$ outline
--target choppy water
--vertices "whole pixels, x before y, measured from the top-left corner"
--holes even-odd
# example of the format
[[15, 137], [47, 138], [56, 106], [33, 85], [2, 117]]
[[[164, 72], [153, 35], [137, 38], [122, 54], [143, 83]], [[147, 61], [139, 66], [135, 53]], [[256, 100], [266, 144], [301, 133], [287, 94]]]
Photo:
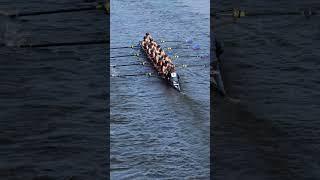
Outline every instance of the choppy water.
[[[49, 179], [100, 179], [104, 179], [108, 176], [106, 171], [107, 161], [107, 145], [106, 141], [107, 133], [106, 107], [107, 87], [105, 52], [107, 48], [103, 45], [32, 49], [20, 49], [13, 47], [0, 47], [0, 99], [1, 103], [0, 120], [0, 179]], [[21, 18], [15, 20], [0, 16], [0, 42], [9, 45], [27, 41], [32, 43], [47, 42], [64, 42], [101, 39], [105, 37], [106, 31], [106, 16], [100, 12], [91, 11], [73, 13]], [[65, 1], [18, 1], [0, 1], [0, 10], [8, 10], [33, 11], [80, 7], [84, 5], [81, 0]]]
[[[214, 111], [214, 122], [211, 129], [213, 134], [214, 174], [219, 179], [319, 179], [320, 175], [319, 158], [318, 154], [320, 146], [319, 140], [320, 126], [319, 122], [320, 94], [319, 72], [320, 66], [319, 60], [320, 52], [319, 16], [306, 19], [302, 16], [271, 16], [260, 18], [249, 17], [241, 19], [236, 23], [225, 25], [230, 19], [226, 18], [217, 20], [216, 25], [216, 35], [224, 44], [225, 53], [222, 58], [226, 88], [230, 96], [241, 101], [238, 103], [229, 99], [224, 99], [214, 96], [212, 100], [212, 104]], [[241, 7], [252, 12], [263, 11], [292, 11], [309, 7], [319, 10], [319, 1], [285, 1], [243, 1], [239, 2], [231, 1], [216, 1], [214, 9], [220, 10], [235, 7]]]
[[[159, 78], [135, 77], [125, 78], [111, 77], [111, 132], [111, 179], [179, 179], [184, 178], [209, 179], [209, 130], [210, 126], [209, 119], [209, 68], [191, 67], [189, 68], [180, 68], [176, 71], [180, 74], [183, 93], [179, 93], [170, 87]], [[115, 1], [111, 2], [111, 47], [129, 46], [137, 43], [149, 31], [156, 40], [182, 40], [193, 39], [193, 45], [198, 44], [202, 49], [198, 51], [177, 49], [173, 52], [182, 55], [209, 55], [209, 1], [204, 0], [195, 2], [191, 1]], [[142, 72], [153, 72], [152, 67], [134, 66], [111, 68], [111, 75], [117, 75], [136, 74]], [[209, 64], [209, 59], [185, 58], [175, 60], [175, 64]], [[143, 58], [128, 57], [124, 58], [111, 59], [111, 64], [126, 64], [144, 60]], [[123, 50], [111, 50], [111, 56], [125, 55], [131, 53], [135, 53], [139, 50], [121, 49]], [[166, 43], [164, 47], [187, 46], [182, 43]]]

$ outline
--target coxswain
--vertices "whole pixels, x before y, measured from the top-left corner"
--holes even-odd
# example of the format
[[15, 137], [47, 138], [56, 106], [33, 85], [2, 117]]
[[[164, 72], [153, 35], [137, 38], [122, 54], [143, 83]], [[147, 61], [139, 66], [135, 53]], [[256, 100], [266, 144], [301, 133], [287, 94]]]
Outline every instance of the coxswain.
[[175, 65], [171, 63], [167, 64], [169, 65], [168, 68], [168, 70], [170, 74], [176, 71], [175, 69]]

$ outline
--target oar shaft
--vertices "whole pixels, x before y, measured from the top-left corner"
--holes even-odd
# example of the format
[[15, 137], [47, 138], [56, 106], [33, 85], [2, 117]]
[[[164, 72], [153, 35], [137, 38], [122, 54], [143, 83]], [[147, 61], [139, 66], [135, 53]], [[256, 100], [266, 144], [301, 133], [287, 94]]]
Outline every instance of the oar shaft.
[[177, 67], [181, 67], [185, 68], [190, 67], [207, 67], [210, 65], [198, 64], [199, 65], [191, 64], [192, 65], [185, 64], [181, 64], [183, 65], [177, 65]]
[[191, 49], [187, 47], [166, 47], [168, 48], [164, 48], [164, 50], [172, 50], [175, 49], [173, 50], [178, 49]]
[[109, 49], [120, 49], [130, 48], [134, 49], [132, 48], [137, 48], [139, 46], [126, 46], [122, 47], [114, 47]]
[[115, 67], [126, 66], [130, 66], [139, 65], [143, 65], [139, 63], [135, 63], [137, 64], [129, 64], [115, 65], [111, 65], [111, 67]]
[[127, 57], [137, 56], [138, 57], [140, 55], [136, 54], [132, 54], [128, 55], [114, 56], [113, 56], [109, 58], [114, 58]]
[[139, 74], [135, 74], [121, 75], [114, 75], [111, 77], [121, 77], [119, 78], [129, 77], [144, 76], [145, 76], [149, 77], [154, 75], [154, 73], [141, 73]]
[[194, 57], [203, 58], [207, 56], [198, 56], [196, 55], [192, 56], [194, 55], [186, 56], [188, 55], [182, 56], [175, 55], [172, 57], [176, 58], [185, 57]]
[[111, 65], [111, 67], [115, 67], [126, 66], [131, 66], [140, 65], [145, 66], [146, 64], [146, 62], [142, 62], [140, 63], [126, 64], [115, 65]]
[[180, 41], [174, 40], [168, 41], [163, 40], [159, 41], [162, 43], [169, 42], [183, 42], [185, 41]]

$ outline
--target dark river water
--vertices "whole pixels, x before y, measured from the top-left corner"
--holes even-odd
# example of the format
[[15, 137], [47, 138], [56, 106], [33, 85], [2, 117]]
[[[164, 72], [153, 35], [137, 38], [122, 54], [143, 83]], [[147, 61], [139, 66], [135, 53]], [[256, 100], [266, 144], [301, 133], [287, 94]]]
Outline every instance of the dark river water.
[[[217, 96], [211, 96], [214, 117], [211, 131], [213, 135], [213, 163], [215, 168], [213, 172], [216, 179], [320, 179], [320, 158], [319, 154], [320, 144], [320, 124], [319, 120], [320, 112], [320, 62], [320, 25], [319, 16], [308, 19], [302, 16], [269, 16], [267, 17], [248, 17], [240, 19], [234, 24], [231, 18], [223, 18], [216, 20], [215, 35], [224, 45], [224, 54], [221, 58], [226, 89], [230, 98], [221, 98]], [[260, 1], [248, 0], [239, 2], [231, 0], [227, 1], [215, 1], [214, 10], [221, 10], [236, 7], [242, 7], [250, 12], [273, 11], [281, 11], [288, 12], [311, 7], [319, 12], [320, 2], [315, 0], [305, 1]]]
[[[110, 97], [111, 103], [111, 179], [185, 179], [189, 178], [200, 179], [209, 179], [210, 147], [209, 148], [210, 110], [209, 67], [201, 67], [178, 68], [177, 71], [181, 78], [183, 93], [179, 93], [158, 78], [154, 77], [131, 77], [127, 78], [111, 77]], [[149, 1], [145, 0], [139, 1], [125, 1], [111, 1], [111, 47], [117, 47], [135, 45], [141, 40], [146, 32], [150, 32], [155, 40], [193, 40], [192, 46], [198, 45], [202, 48], [197, 51], [191, 49], [174, 49], [173, 53], [180, 55], [209, 55], [209, 1], [203, 0], [195, 2], [190, 0], [186, 1], [175, 0], [171, 1]], [[152, 67], [140, 66], [111, 67], [111, 76], [118, 75], [135, 74], [143, 72], [153, 72]], [[209, 65], [209, 58], [179, 58], [174, 61], [175, 64], [198, 64]], [[114, 65], [119, 64], [129, 64], [146, 60], [142, 57], [111, 58], [110, 64]], [[124, 49], [113, 49], [110, 53], [114, 56], [136, 53], [140, 50]], [[162, 47], [187, 47], [187, 43], [163, 43]], [[167, 52], [172, 55], [172, 51]]]
[[[106, 99], [107, 99], [106, 49], [106, 45], [99, 45], [28, 49], [21, 49], [7, 46], [28, 42], [34, 43], [82, 41], [87, 40], [100, 40], [106, 36], [106, 17], [102, 12], [97, 11], [81, 12], [20, 18], [15, 20], [0, 16], [0, 44], [6, 43], [7, 47], [0, 47], [0, 100], [1, 104], [0, 119], [0, 179], [56, 179], [60, 180], [73, 179], [107, 179], [107, 145], [106, 141], [107, 133]], [[62, 1], [42, 0], [25, 1], [17, 0], [13, 1], [4, 0], [0, 1], [0, 10], [9, 11], [28, 11], [51, 10], [65, 8], [74, 8], [86, 6], [81, 0]]]

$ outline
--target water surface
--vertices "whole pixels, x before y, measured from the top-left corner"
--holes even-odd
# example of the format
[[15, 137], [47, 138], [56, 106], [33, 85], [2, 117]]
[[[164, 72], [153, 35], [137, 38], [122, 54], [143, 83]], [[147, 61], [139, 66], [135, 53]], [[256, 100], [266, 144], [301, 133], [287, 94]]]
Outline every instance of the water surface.
[[[123, 78], [111, 77], [111, 179], [180, 179], [184, 178], [209, 179], [209, 98], [209, 67], [191, 67], [176, 69], [180, 76], [183, 93], [179, 93], [157, 77], [137, 77]], [[144, 1], [111, 1], [111, 47], [130, 46], [141, 40], [146, 32], [150, 32], [155, 40], [193, 40], [193, 45], [199, 44], [202, 50], [196, 51], [189, 49], [177, 49], [172, 52], [168, 51], [171, 55], [175, 53], [179, 55], [209, 55], [209, 1], [202, 0], [195, 3], [191, 1]], [[126, 66], [111, 69], [111, 75], [136, 74], [142, 72], [153, 72], [152, 67], [140, 66]], [[191, 58], [180, 58], [175, 61], [176, 64], [209, 64], [209, 59]], [[111, 64], [126, 64], [147, 60], [142, 57], [129, 57], [123, 58], [111, 59]], [[111, 56], [123, 55], [140, 52], [139, 50], [124, 49], [120, 50], [111, 50]], [[162, 47], [186, 47], [187, 43], [163, 43]]]
[[[49, 15], [11, 19], [0, 16], [0, 44], [4, 43], [8, 46], [0, 48], [0, 109], [0, 179], [105, 179], [107, 175], [107, 145], [106, 141], [107, 133], [106, 99], [107, 95], [106, 56], [106, 45], [99, 45], [30, 49], [20, 49], [12, 46], [21, 43], [68, 42], [72, 41], [99, 40], [106, 37], [106, 16], [98, 11], [72, 13]], [[2, 0], [0, 4], [0, 10], [15, 11], [33, 11], [80, 7], [84, 6], [83, 1], [78, 0], [66, 1], [41, 1], [37, 0], [31, 1], [8, 1]]]
[[[219, 179], [225, 179], [237, 177], [244, 179], [316, 179], [320, 177], [318, 151], [320, 147], [319, 138], [320, 126], [319, 121], [320, 94], [319, 73], [320, 65], [318, 60], [320, 55], [319, 17], [306, 18], [302, 16], [270, 16], [259, 18], [251, 17], [239, 19], [236, 23], [228, 23], [233, 19], [225, 18], [216, 21], [216, 37], [224, 43], [225, 51], [222, 60], [226, 88], [230, 96], [238, 101], [224, 99], [214, 96], [212, 100], [212, 104], [214, 111], [214, 116], [212, 132], [214, 136], [213, 143], [214, 163], [216, 168], [214, 172]], [[252, 1], [248, 0], [243, 2], [227, 1], [219, 1], [214, 8], [220, 10], [235, 7], [241, 7], [251, 12], [272, 11], [281, 11], [288, 12], [310, 7], [315, 9], [320, 6], [318, 1], [292, 1], [288, 2], [270, 1]]]

